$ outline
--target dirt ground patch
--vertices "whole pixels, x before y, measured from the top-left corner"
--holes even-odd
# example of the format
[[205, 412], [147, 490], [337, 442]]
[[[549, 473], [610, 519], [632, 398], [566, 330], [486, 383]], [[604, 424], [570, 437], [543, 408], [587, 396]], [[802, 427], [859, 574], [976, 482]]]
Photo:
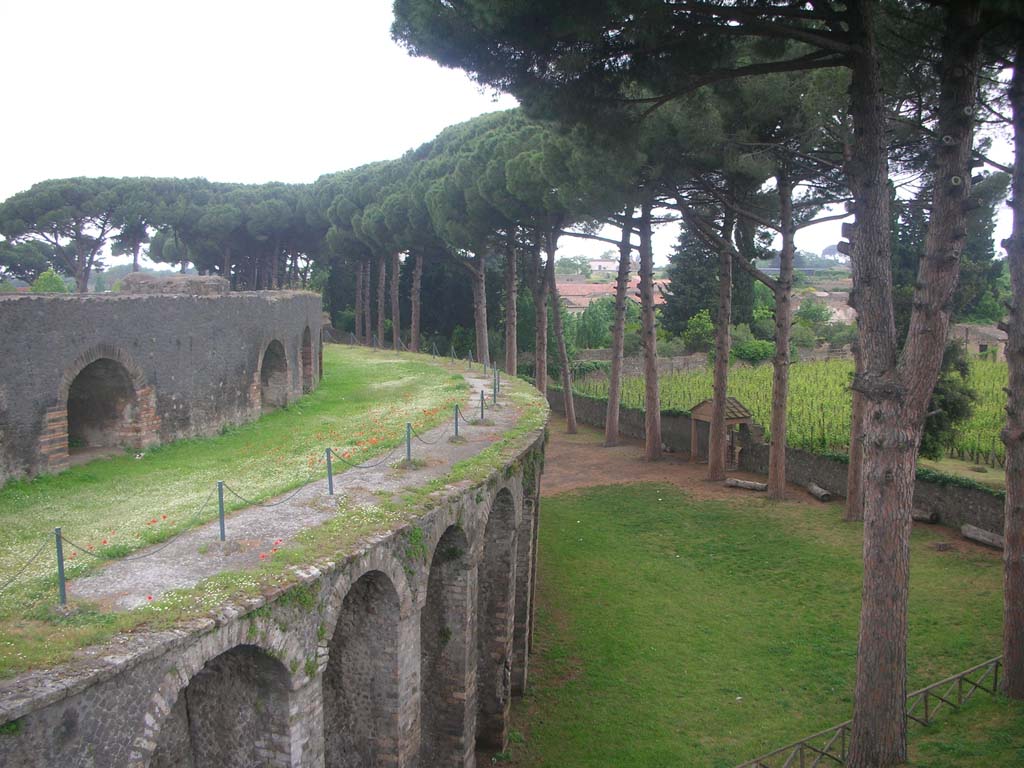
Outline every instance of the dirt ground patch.
[[[643, 442], [630, 438], [622, 437], [619, 446], [603, 448], [603, 431], [581, 424], [577, 435], [568, 435], [560, 421], [553, 421], [547, 448], [542, 488], [545, 495], [560, 493], [586, 487], [639, 482], [662, 482], [674, 484], [697, 498], [712, 500], [733, 499], [744, 496], [765, 496], [756, 492], [724, 487], [721, 483], [707, 481], [707, 463], [692, 463], [675, 454], [665, 453], [661, 460], [651, 462], [643, 459]], [[809, 496], [803, 488], [789, 484], [786, 501], [820, 507], [821, 503]], [[738, 470], [727, 472], [729, 477], [764, 482], [764, 476]]]
[[[643, 444], [639, 440], [623, 437], [617, 447], [603, 448], [603, 431], [590, 426], [580, 425], [578, 435], [567, 435], [557, 413], [553, 414], [542, 485], [544, 495], [551, 495], [588, 487], [639, 482], [662, 482], [674, 484], [696, 498], [710, 500], [735, 500], [744, 496], [765, 499], [765, 494], [724, 486], [706, 479], [707, 463], [691, 463], [675, 454], [665, 453], [660, 461], [650, 462], [643, 459]], [[994, 558], [1001, 558], [1001, 552], [963, 538], [958, 531], [944, 526], [915, 522], [914, 527], [922, 527], [941, 536], [945, 545], [935, 549], [966, 554], [983, 553]], [[824, 505], [809, 495], [801, 486], [792, 483], [787, 486], [786, 503], [819, 509]], [[764, 476], [742, 471], [729, 471], [727, 476], [762, 482], [767, 481]]]

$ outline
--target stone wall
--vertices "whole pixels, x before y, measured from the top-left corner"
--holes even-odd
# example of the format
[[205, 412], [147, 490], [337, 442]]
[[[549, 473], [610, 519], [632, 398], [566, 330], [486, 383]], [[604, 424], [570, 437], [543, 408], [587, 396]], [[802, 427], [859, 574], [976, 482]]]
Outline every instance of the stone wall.
[[[69, 465], [71, 451], [143, 447], [181, 438], [213, 434], [226, 424], [239, 424], [259, 416], [269, 393], [275, 406], [285, 404], [311, 390], [320, 377], [320, 298], [313, 293], [280, 291], [215, 295], [111, 294], [86, 296], [30, 295], [0, 296], [0, 481], [62, 470]], [[275, 375], [261, 378], [263, 362], [270, 347], [281, 352]], [[312, 344], [302, 344], [308, 328]]]
[[[920, 480], [916, 482], [914, 508], [936, 512], [940, 523], [958, 529], [968, 523], [992, 532], [1002, 534], [1004, 514], [1002, 498], [981, 490]], [[812, 481], [839, 496], [846, 496], [847, 463], [798, 449], [790, 448], [787, 452], [787, 482], [803, 486]], [[740, 469], [767, 476], [769, 447], [763, 440], [761, 429], [755, 425], [752, 429], [740, 429]], [[690, 418], [685, 415], [662, 413], [662, 438], [665, 449], [689, 456], [690, 438]], [[577, 417], [580, 422], [603, 428], [605, 423], [606, 400], [578, 396], [574, 398]], [[644, 436], [644, 415], [641, 409], [622, 408], [620, 412], [620, 434], [642, 440]], [[706, 424], [698, 422], [698, 448], [700, 456], [707, 456], [708, 429]], [[547, 399], [553, 411], [564, 413], [561, 390], [550, 390]]]
[[66, 766], [182, 768], [320, 767], [365, 765], [426, 768], [476, 765], [476, 748], [505, 749], [509, 699], [524, 692], [531, 625], [544, 434], [540, 429], [522, 437], [484, 481], [444, 487], [422, 506], [430, 511], [397, 529], [368, 538], [332, 559], [294, 570], [295, 583], [235, 605], [223, 606], [216, 615], [160, 632], [140, 630], [79, 654], [74, 662], [0, 682], [0, 764], [7, 768]]
[[[689, 459], [691, 443], [691, 421], [689, 415], [673, 412], [662, 412], [662, 442], [664, 451], [684, 454]], [[574, 405], [578, 421], [604, 429], [605, 424], [607, 400], [574, 395]], [[637, 439], [643, 439], [645, 435], [645, 419], [643, 410], [623, 407], [620, 411], [620, 434]], [[709, 432], [707, 422], [697, 422], [698, 455], [707, 457]], [[548, 390], [548, 401], [552, 410], [564, 414], [564, 404], [561, 390]]]
[[[914, 508], [936, 513], [940, 523], [959, 530], [962, 525], [969, 524], [1001, 535], [1003, 531], [1004, 513], [1003, 499], [985, 491], [917, 479], [915, 487]], [[812, 481], [837, 495], [846, 497], [847, 463], [790, 447], [787, 451], [787, 481], [803, 486]], [[745, 471], [767, 475], [769, 446], [760, 441], [745, 441], [741, 457], [741, 466]]]

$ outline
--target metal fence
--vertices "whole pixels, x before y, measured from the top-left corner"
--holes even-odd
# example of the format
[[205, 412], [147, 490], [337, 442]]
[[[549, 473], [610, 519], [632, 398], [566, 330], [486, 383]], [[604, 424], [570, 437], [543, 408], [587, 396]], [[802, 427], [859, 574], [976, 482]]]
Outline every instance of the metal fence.
[[[997, 693], [1001, 655], [909, 694], [907, 698], [906, 718], [922, 725], [929, 725], [942, 708], [958, 709], [966, 703], [980, 690], [992, 694]], [[736, 768], [815, 768], [825, 766], [846, 764], [852, 721], [847, 721], [838, 725], [741, 764]]]

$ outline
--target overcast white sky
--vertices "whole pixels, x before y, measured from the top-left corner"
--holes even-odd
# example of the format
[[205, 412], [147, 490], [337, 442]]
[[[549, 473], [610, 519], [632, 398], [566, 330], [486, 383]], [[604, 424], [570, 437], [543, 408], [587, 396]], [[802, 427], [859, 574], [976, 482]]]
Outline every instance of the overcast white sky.
[[[0, 124], [0, 201], [44, 179], [77, 176], [170, 176], [253, 183], [269, 181], [310, 182], [322, 174], [397, 156], [433, 137], [444, 127], [490, 111], [516, 106], [514, 98], [483, 92], [461, 72], [443, 69], [429, 60], [411, 58], [390, 39], [391, 3], [386, 0], [292, 0], [288, 2], [221, 0], [163, 2], [114, 0], [0, 0], [0, 70], [3, 74], [5, 114]], [[839, 237], [837, 224], [803, 231], [797, 245], [816, 252]], [[673, 227], [664, 227], [655, 240], [657, 261], [665, 262], [676, 237]], [[595, 255], [606, 246], [565, 239], [562, 251]]]

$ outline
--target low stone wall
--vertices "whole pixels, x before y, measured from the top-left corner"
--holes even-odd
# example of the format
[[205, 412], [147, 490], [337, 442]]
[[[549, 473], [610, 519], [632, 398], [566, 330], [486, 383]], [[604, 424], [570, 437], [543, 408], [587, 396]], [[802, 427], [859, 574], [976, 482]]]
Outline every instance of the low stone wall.
[[476, 747], [500, 752], [506, 747], [510, 700], [526, 688], [533, 607], [544, 432], [538, 429], [518, 439], [484, 480], [448, 486], [432, 494], [422, 508], [430, 510], [399, 528], [372, 536], [332, 560], [293, 569], [293, 583], [238, 604], [223, 606], [215, 615], [164, 631], [140, 629], [100, 647], [84, 650], [72, 663], [0, 682], [0, 764], [6, 768], [48, 768], [54, 766], [185, 768], [214, 765], [220, 768], [318, 768], [341, 765], [474, 767]]
[[[688, 415], [662, 412], [662, 439], [663, 449], [670, 452], [683, 454], [689, 458], [691, 443], [691, 421]], [[604, 429], [606, 417], [606, 400], [574, 395], [574, 405], [578, 421]], [[620, 411], [620, 434], [642, 440], [645, 435], [645, 418], [643, 410], [623, 407]], [[706, 457], [708, 449], [708, 424], [699, 421], [697, 426], [698, 454]], [[564, 414], [564, 404], [561, 390], [548, 390], [547, 398], [552, 410]]]
[[[914, 508], [936, 513], [940, 523], [958, 530], [965, 523], [1002, 535], [1004, 514], [1003, 499], [985, 491], [953, 485], [948, 485], [917, 479], [915, 487]], [[800, 485], [812, 482], [845, 498], [847, 487], [847, 463], [790, 447], [787, 451], [787, 481]], [[767, 444], [750, 441], [745, 443], [741, 458], [741, 467], [750, 472], [767, 475], [769, 448]]]
[[[915, 490], [914, 508], [935, 512], [941, 524], [957, 529], [965, 523], [1002, 535], [1004, 514], [1002, 498], [985, 491], [917, 479]], [[811, 481], [839, 496], [846, 496], [847, 463], [798, 449], [790, 448], [787, 452], [787, 481], [804, 487]], [[769, 447], [761, 438], [761, 429], [756, 426], [751, 430], [740, 429], [740, 469], [756, 474], [767, 475]], [[685, 415], [662, 413], [662, 441], [665, 449], [689, 456], [690, 438], [690, 418]], [[606, 400], [577, 396], [573, 399], [579, 422], [603, 428], [606, 414]], [[620, 434], [642, 440], [644, 436], [644, 415], [642, 409], [622, 408], [620, 412]], [[561, 390], [550, 390], [547, 399], [553, 411], [565, 413]], [[698, 423], [699, 455], [707, 455], [708, 428], [706, 424]]]

